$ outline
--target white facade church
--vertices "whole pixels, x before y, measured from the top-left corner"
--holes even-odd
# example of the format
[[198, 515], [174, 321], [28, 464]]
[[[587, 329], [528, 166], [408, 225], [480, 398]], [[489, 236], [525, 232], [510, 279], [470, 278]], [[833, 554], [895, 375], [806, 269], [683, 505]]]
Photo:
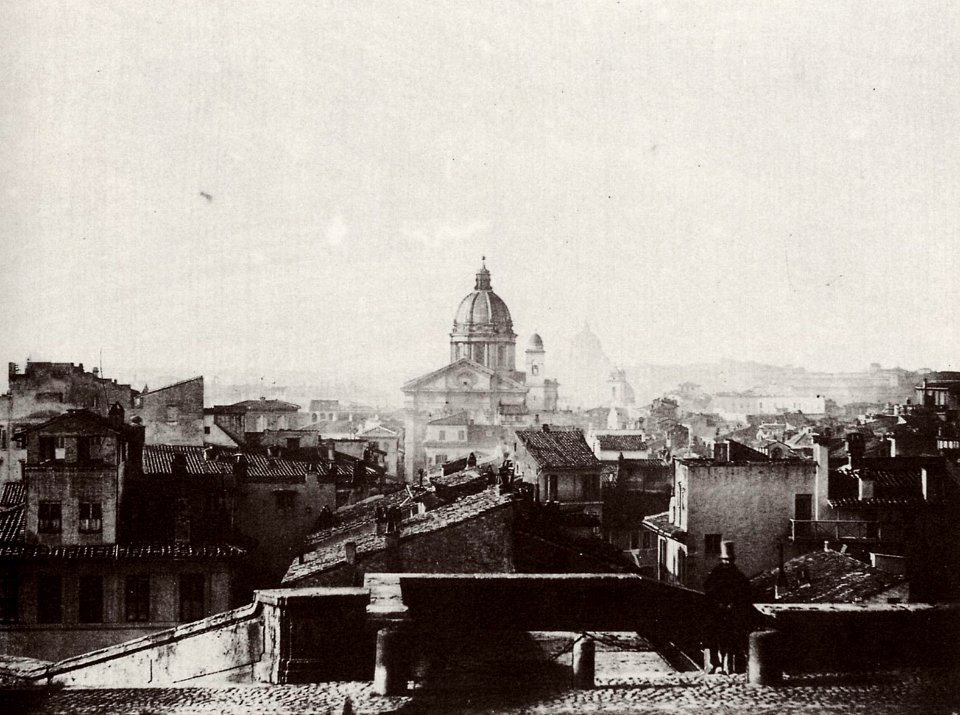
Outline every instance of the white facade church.
[[[483, 264], [477, 273], [474, 290], [462, 299], [456, 312], [450, 338], [450, 364], [406, 383], [402, 387], [405, 399], [405, 472], [407, 481], [414, 481], [420, 468], [428, 468], [424, 446], [429, 422], [466, 412], [471, 426], [513, 426], [539, 421], [541, 414], [557, 410], [558, 382], [545, 377], [545, 352], [540, 335], [532, 334], [525, 354], [527, 371], [516, 370], [516, 338], [510, 313], [505, 302], [492, 290], [489, 270]], [[490, 428], [476, 431], [484, 435], [482, 441], [473, 446], [469, 434], [466, 443], [459, 444], [457, 451], [489, 451]]]

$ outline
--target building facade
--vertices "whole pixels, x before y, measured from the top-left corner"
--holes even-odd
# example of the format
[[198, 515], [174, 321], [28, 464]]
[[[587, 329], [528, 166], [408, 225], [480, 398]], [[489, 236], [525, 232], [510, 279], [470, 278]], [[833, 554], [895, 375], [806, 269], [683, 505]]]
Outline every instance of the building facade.
[[[413, 480], [419, 470], [428, 467], [425, 443], [428, 439], [427, 423], [464, 412], [471, 425], [522, 425], [542, 421], [542, 415], [557, 410], [557, 382], [545, 377], [545, 352], [542, 339], [537, 335], [532, 336], [526, 356], [529, 373], [516, 370], [516, 337], [508, 305], [493, 291], [489, 270], [483, 264], [476, 275], [474, 290], [462, 299], [456, 311], [450, 337], [450, 363], [444, 367], [407, 382], [402, 388], [405, 398], [404, 453], [404, 470], [407, 481]], [[482, 451], [482, 446], [470, 444], [468, 435], [466, 451]]]

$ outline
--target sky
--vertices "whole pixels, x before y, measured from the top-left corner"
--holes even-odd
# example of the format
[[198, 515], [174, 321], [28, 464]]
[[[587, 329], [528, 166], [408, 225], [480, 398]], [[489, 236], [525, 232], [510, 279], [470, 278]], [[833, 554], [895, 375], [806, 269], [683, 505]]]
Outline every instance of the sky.
[[731, 358], [831, 370], [860, 370], [872, 362], [909, 368], [958, 369], [960, 282], [960, 6], [954, 3], [812, 2], [650, 3], [510, 0], [458, 2], [57, 2], [6, 0], [0, 14], [0, 360], [103, 361], [108, 367], [162, 367], [188, 374], [285, 370], [415, 374], [445, 364], [453, 315], [484, 255], [496, 290], [509, 306], [522, 343], [535, 330], [557, 351], [587, 320], [611, 357], [620, 363], [689, 363]]

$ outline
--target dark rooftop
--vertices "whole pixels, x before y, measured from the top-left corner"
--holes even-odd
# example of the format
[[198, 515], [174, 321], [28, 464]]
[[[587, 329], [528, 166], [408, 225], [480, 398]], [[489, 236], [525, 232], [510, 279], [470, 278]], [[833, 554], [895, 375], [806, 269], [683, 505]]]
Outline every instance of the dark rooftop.
[[460, 412], [455, 414], [439, 418], [428, 422], [428, 424], [444, 426], [449, 425], [453, 426], [462, 425], [468, 425], [470, 421], [469, 416], [467, 412]]
[[7, 507], [22, 504], [25, 500], [25, 484], [21, 481], [15, 482], [8, 482], [3, 485], [2, 495], [0, 495], [0, 507]]
[[[874, 597], [904, 582], [904, 577], [875, 568], [852, 557], [834, 550], [818, 550], [786, 561], [784, 567], [787, 583], [787, 591], [776, 601], [790, 603], [845, 603], [863, 601]], [[774, 568], [751, 578], [755, 600], [761, 602], [773, 602], [775, 585], [778, 577], [778, 569]]]
[[[492, 490], [485, 490], [478, 493], [466, 496], [431, 511], [413, 516], [403, 521], [400, 537], [401, 543], [422, 534], [431, 533], [466, 521], [511, 504], [514, 498], [510, 493], [499, 494]], [[304, 554], [303, 564], [294, 559], [283, 579], [284, 584], [334, 568], [345, 562], [344, 543], [339, 542]], [[358, 534], [353, 541], [357, 548], [357, 558], [384, 550], [386, 546], [386, 536], [369, 533]]]
[[627, 435], [605, 434], [598, 434], [596, 438], [600, 446], [601, 450], [622, 452], [631, 451], [639, 451], [646, 450], [648, 446], [641, 435]]
[[599, 469], [601, 464], [587, 444], [581, 430], [554, 430], [545, 424], [542, 430], [517, 430], [516, 435], [526, 449], [541, 467], [560, 468], [595, 467]]

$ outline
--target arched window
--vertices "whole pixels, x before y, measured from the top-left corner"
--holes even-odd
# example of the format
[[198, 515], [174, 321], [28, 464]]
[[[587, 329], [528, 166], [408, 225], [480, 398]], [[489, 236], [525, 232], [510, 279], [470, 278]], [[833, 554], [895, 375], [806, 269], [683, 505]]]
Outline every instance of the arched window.
[[539, 373], [539, 365], [535, 364], [531, 366], [531, 374], [536, 377]]

